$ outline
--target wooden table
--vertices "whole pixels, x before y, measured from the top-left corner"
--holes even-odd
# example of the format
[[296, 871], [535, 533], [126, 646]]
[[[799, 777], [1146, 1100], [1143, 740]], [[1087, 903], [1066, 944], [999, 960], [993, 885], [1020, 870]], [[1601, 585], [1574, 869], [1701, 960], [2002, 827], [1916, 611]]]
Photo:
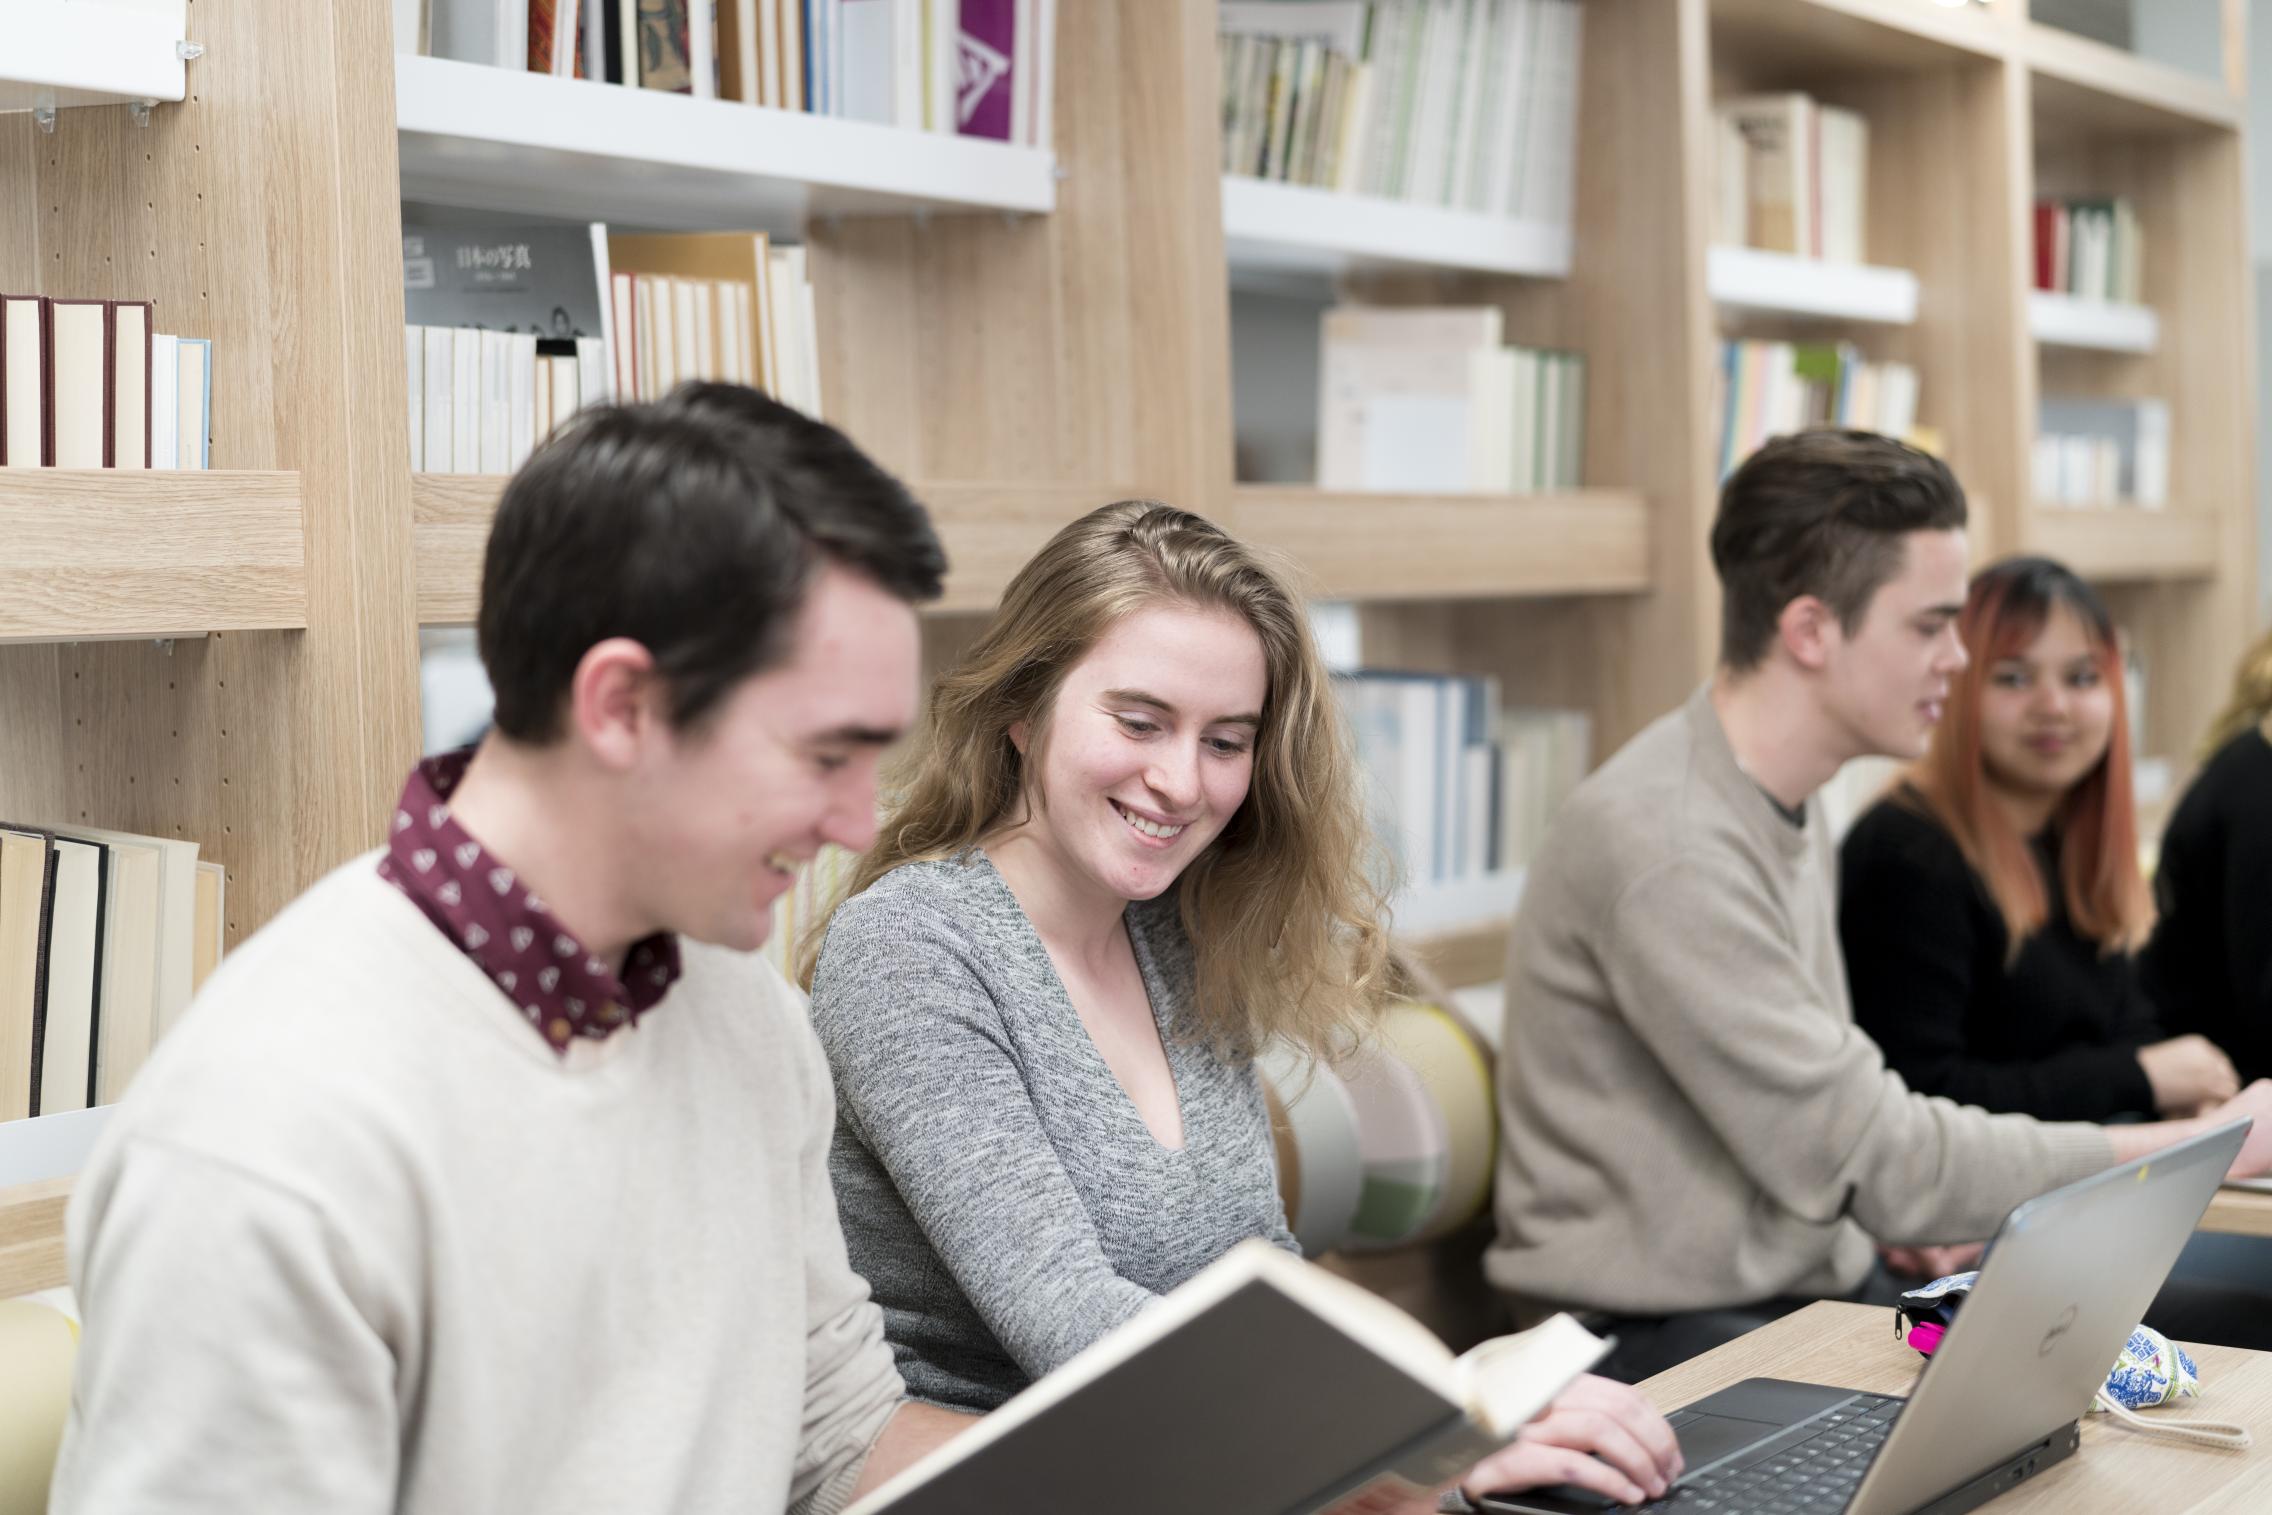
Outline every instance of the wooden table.
[[2272, 1192], [2222, 1188], [2213, 1198], [2198, 1228], [2202, 1231], [2259, 1236], [2272, 1236]]
[[[1999, 1515], [2118, 1515], [2150, 1510], [2156, 1515], [2272, 1511], [2272, 1354], [2188, 1344], [2203, 1376], [2205, 1394], [2178, 1413], [2246, 1425], [2258, 1443], [2240, 1452], [2198, 1447], [2137, 1435], [2101, 1416], [2085, 1416], [2079, 1453], [1985, 1506]], [[1893, 1338], [1889, 1309], [1822, 1301], [1646, 1381], [1641, 1388], [1667, 1411], [1750, 1377], [1777, 1377], [1863, 1391], [1907, 1395], [1924, 1360]]]

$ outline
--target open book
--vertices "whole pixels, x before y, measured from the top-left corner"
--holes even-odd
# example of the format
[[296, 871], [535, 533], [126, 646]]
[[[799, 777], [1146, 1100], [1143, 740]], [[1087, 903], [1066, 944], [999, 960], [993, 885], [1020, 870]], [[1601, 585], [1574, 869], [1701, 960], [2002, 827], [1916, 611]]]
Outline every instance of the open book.
[[1243, 1243], [1170, 1295], [854, 1506], [846, 1515], [992, 1515], [1011, 1510], [1078, 1510], [1084, 1515], [1301, 1515], [1377, 1485], [1429, 1489], [1450, 1481], [1506, 1441], [1607, 1350], [1607, 1344], [1565, 1315], [1455, 1357], [1430, 1332], [1389, 1303], [1258, 1239]]

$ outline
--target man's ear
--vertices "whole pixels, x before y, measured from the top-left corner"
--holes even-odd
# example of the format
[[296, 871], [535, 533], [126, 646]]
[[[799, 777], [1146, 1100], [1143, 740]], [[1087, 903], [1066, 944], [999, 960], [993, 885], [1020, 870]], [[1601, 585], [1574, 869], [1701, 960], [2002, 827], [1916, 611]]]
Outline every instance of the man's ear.
[[1837, 616], [1823, 600], [1813, 595], [1802, 595], [1785, 606], [1777, 622], [1778, 640], [1787, 654], [1804, 669], [1818, 671], [1825, 667], [1843, 632]]
[[576, 664], [569, 692], [568, 726], [572, 735], [606, 767], [621, 770], [635, 765], [643, 744], [667, 725], [664, 687], [655, 670], [651, 651], [631, 638], [615, 637], [594, 644]]

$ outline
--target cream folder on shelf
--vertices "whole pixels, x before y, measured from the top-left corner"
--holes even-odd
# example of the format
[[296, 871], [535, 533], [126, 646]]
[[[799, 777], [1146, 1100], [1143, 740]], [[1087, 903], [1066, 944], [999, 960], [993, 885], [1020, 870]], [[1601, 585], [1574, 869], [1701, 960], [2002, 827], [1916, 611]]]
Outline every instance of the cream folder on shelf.
[[85, 826], [59, 827], [61, 833], [113, 845], [154, 847], [160, 856], [155, 1020], [152, 1031], [153, 1042], [176, 1023], [192, 998], [194, 981], [198, 843], [187, 840], [146, 836]]

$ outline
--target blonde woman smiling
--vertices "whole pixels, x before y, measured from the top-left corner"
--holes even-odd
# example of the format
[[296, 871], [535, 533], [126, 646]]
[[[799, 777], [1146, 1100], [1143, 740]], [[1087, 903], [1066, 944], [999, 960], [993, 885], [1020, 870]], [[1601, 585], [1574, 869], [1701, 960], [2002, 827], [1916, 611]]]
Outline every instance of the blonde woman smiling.
[[[900, 1369], [916, 1397], [963, 1410], [992, 1409], [1251, 1236], [1291, 1249], [1253, 1050], [1274, 1036], [1331, 1057], [1371, 1027], [1382, 993], [1387, 945], [1354, 766], [1301, 603], [1251, 551], [1199, 517], [1150, 502], [1121, 502], [1071, 524], [1013, 579], [995, 624], [937, 684], [903, 790], [810, 965], [814, 1018], [839, 1089], [831, 1174], [853, 1266], [872, 1283]], [[1661, 1493], [1679, 1455], [1661, 1419], [1630, 1391], [1592, 1379], [1470, 1477], [1474, 1487], [1577, 1481], [1625, 1501]]]

